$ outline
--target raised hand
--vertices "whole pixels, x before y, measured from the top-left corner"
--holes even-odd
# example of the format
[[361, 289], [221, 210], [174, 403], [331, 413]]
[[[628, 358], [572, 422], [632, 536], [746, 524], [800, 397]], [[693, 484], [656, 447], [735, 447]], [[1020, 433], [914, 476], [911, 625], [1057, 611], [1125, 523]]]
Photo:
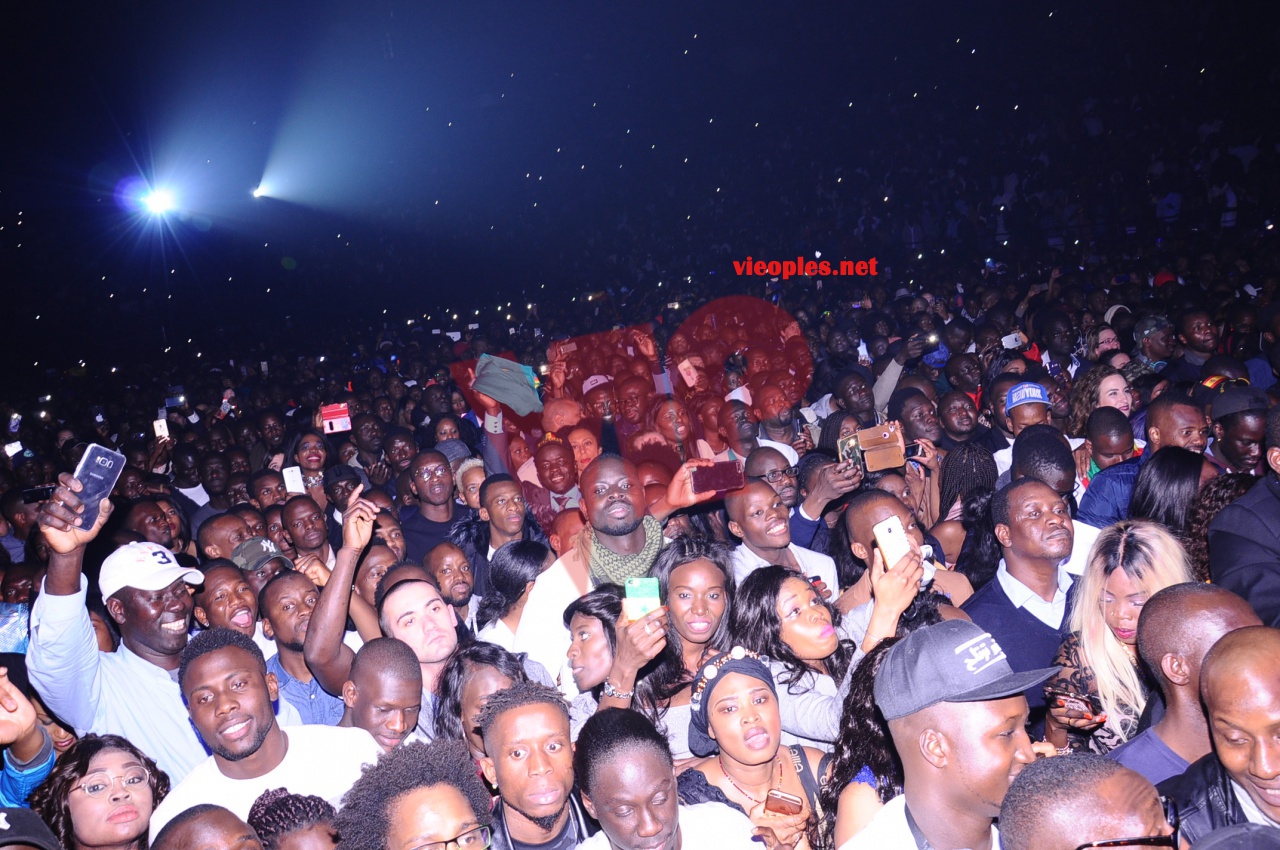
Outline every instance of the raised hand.
[[83, 485], [69, 473], [60, 473], [59, 483], [50, 499], [41, 505], [37, 520], [47, 543], [56, 554], [69, 554], [85, 546], [97, 536], [113, 510], [112, 502], [105, 498], [100, 501], [98, 518], [91, 528], [82, 528], [84, 506], [77, 494], [83, 490]]

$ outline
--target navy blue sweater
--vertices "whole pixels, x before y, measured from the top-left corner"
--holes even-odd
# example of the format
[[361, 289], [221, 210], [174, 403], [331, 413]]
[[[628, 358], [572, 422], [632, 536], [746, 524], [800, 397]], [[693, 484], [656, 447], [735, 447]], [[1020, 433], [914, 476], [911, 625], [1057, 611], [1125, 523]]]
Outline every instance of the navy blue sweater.
[[[998, 579], [994, 577], [972, 595], [961, 607], [976, 624], [992, 635], [1005, 653], [1013, 670], [1019, 672], [1051, 667], [1063, 639], [1074, 595], [1075, 584], [1069, 593], [1063, 621], [1058, 628], [1052, 628], [1025, 610], [1016, 607], [1003, 590]], [[1025, 693], [1030, 711], [1030, 725], [1034, 735], [1042, 734], [1046, 711], [1043, 684], [1031, 687]]]

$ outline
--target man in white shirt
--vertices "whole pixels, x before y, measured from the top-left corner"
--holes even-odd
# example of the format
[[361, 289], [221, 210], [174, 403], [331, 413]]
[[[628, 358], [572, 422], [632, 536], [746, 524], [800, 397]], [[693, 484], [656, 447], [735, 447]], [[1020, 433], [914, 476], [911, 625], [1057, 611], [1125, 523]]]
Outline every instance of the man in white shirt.
[[206, 754], [189, 724], [176, 680], [181, 654], [187, 643], [194, 603], [187, 587], [204, 581], [200, 571], [181, 567], [163, 547], [150, 543], [130, 543], [107, 556], [99, 574], [99, 587], [109, 613], [118, 624], [123, 638], [115, 653], [101, 652], [85, 604], [88, 583], [81, 571], [86, 546], [97, 536], [111, 511], [111, 503], [103, 498], [97, 521], [88, 529], [74, 526], [83, 507], [77, 495], [82, 483], [64, 473], [52, 498], [41, 507], [39, 525], [51, 550], [48, 572], [31, 613], [31, 637], [26, 656], [30, 678], [46, 705], [79, 733], [117, 734], [129, 739], [150, 755], [174, 782], [180, 781]]
[[245, 819], [258, 796], [267, 789], [284, 787], [297, 794], [320, 796], [336, 806], [367, 764], [375, 764], [382, 749], [364, 729], [311, 725], [292, 727], [287, 733], [277, 724], [271, 705], [278, 695], [274, 674], [268, 674], [264, 657], [250, 638], [228, 629], [213, 628], [195, 637], [183, 652], [178, 682], [193, 725], [213, 753], [173, 789], [152, 815], [151, 830], [159, 832], [172, 817], [200, 803], [216, 803]]
[[742, 489], [726, 494], [725, 503], [729, 518], [728, 529], [744, 542], [734, 550], [733, 563], [735, 584], [740, 585], [757, 568], [770, 564], [786, 567], [806, 577], [816, 576], [824, 584], [828, 599], [833, 599], [839, 588], [835, 564], [829, 556], [794, 545], [791, 540], [788, 511], [781, 498], [766, 481], [753, 480]]
[[903, 766], [904, 793], [890, 801], [840, 850], [912, 850], [927, 846], [939, 850], [998, 850], [1000, 844], [994, 821], [1013, 778], [1037, 757], [1025, 729], [1029, 710], [1021, 691], [1045, 682], [1057, 669], [1045, 669], [1014, 673], [1000, 645], [979, 627], [964, 620], [951, 620], [912, 632], [887, 651], [875, 680], [875, 701], [888, 723]]

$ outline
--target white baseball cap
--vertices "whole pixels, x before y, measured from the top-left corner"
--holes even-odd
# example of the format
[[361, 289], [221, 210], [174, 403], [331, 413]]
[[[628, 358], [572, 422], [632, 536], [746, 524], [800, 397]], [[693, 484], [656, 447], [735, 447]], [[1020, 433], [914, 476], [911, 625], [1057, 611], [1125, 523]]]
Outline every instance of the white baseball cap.
[[128, 587], [149, 591], [161, 590], [181, 579], [192, 585], [201, 585], [205, 579], [198, 569], [182, 567], [168, 550], [158, 544], [149, 542], [131, 542], [118, 549], [106, 558], [100, 571], [99, 584], [102, 597], [105, 601], [123, 588]]

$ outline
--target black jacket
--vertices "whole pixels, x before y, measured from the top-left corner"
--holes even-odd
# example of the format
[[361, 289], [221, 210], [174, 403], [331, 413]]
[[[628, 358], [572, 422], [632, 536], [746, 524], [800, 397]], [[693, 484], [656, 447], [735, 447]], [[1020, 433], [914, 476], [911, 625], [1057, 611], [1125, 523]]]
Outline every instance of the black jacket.
[[[580, 841], [598, 832], [599, 824], [585, 812], [575, 788], [570, 794], [569, 799], [570, 819], [576, 823]], [[508, 833], [504, 814], [504, 802], [499, 798], [493, 810], [493, 822], [491, 826], [491, 844], [489, 850], [512, 850], [513, 846]]]
[[1280, 627], [1280, 481], [1274, 473], [1269, 472], [1244, 495], [1224, 508], [1209, 525], [1210, 573], [1214, 583], [1243, 597], [1267, 625]]
[[[450, 533], [451, 541], [462, 550], [471, 567], [474, 585], [474, 593], [482, 598], [490, 594], [488, 551], [490, 540], [490, 530], [488, 521], [481, 519], [476, 515], [455, 523]], [[535, 518], [526, 510], [525, 522], [522, 533], [522, 540], [533, 540], [549, 547], [549, 542]]]
[[1160, 793], [1172, 800], [1177, 809], [1181, 824], [1181, 833], [1192, 844], [1212, 831], [1228, 826], [1248, 822], [1237, 799], [1228, 774], [1215, 754], [1211, 753], [1192, 764], [1183, 774], [1165, 780], [1157, 786]]

